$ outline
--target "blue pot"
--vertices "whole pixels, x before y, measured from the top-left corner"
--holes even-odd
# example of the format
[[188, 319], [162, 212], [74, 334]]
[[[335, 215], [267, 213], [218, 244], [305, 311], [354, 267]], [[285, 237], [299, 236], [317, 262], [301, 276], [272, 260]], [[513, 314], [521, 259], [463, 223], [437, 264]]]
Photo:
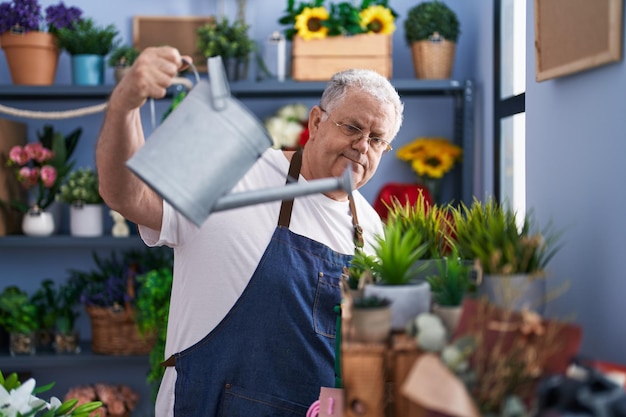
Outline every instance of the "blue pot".
[[72, 71], [72, 81], [74, 85], [87, 85], [91, 86], [104, 84], [104, 79], [105, 65], [104, 56], [98, 55], [86, 54], [84, 55], [74, 55], [71, 57]]

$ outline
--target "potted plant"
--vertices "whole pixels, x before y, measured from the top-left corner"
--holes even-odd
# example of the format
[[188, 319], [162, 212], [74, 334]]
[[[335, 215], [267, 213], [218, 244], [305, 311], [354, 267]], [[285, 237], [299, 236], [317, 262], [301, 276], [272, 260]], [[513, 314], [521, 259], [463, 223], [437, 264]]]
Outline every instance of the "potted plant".
[[59, 48], [66, 50], [71, 56], [73, 85], [102, 85], [104, 81], [105, 58], [118, 44], [119, 31], [113, 23], [106, 26], [97, 26], [92, 18], [85, 18], [73, 23], [70, 27], [60, 29], [57, 34]]
[[434, 314], [440, 317], [446, 328], [449, 335], [453, 334], [459, 322], [462, 311], [462, 304], [466, 294], [471, 293], [473, 288], [472, 273], [472, 264], [460, 258], [454, 250], [449, 256], [437, 260], [437, 273], [427, 276], [426, 279], [430, 286], [433, 301], [432, 308]]
[[521, 220], [512, 209], [489, 197], [484, 203], [475, 198], [471, 205], [461, 204], [451, 210], [456, 246], [462, 259], [476, 260], [481, 270], [477, 279], [477, 293], [482, 296], [486, 296], [493, 302], [503, 307], [517, 310], [526, 307], [542, 311], [546, 299], [545, 276], [547, 264], [560, 248], [560, 232], [553, 229], [552, 224], [540, 229], [529, 212]]
[[42, 131], [37, 133], [39, 141], [22, 146], [16, 145], [10, 149], [7, 165], [14, 173], [23, 189], [33, 191], [34, 204], [29, 205], [20, 200], [14, 200], [2, 203], [25, 213], [22, 223], [23, 232], [28, 235], [39, 236], [47, 236], [53, 233], [55, 229], [55, 221], [51, 213], [45, 210], [53, 203], [61, 183], [74, 165], [69, 161], [83, 129], [78, 128], [65, 137], [50, 125], [45, 125]]
[[391, 57], [392, 53], [391, 36], [396, 29], [395, 22], [397, 14], [389, 5], [387, 0], [364, 0], [358, 7], [352, 2], [342, 2], [325, 4], [324, 0], [297, 2], [290, 0], [283, 16], [279, 17], [279, 24], [288, 26], [284, 31], [286, 39], [292, 41], [292, 76], [294, 80], [302, 81], [327, 80], [338, 70], [352, 68], [356, 66], [377, 71], [387, 78], [391, 78]]
[[24, 354], [34, 355], [36, 351], [36, 334], [39, 329], [39, 320], [36, 307], [26, 292], [14, 285], [5, 288], [0, 295], [0, 325], [9, 333], [10, 341], [10, 351], [11, 355]]
[[45, 16], [41, 10], [41, 6], [37, 1], [29, 0], [14, 0], [0, 3], [0, 44], [5, 53], [13, 84], [30, 85], [51, 85], [54, 81], [56, 73], [59, 52], [56, 42], [56, 32], [60, 29], [70, 25], [81, 17], [82, 11], [75, 7], [67, 7], [61, 2], [56, 5], [50, 5], [45, 10]]
[[107, 62], [110, 67], [114, 68], [114, 78], [116, 82], [119, 82], [127, 70], [134, 62], [141, 52], [138, 49], [130, 45], [120, 45], [113, 50], [109, 56]]
[[98, 186], [98, 179], [97, 174], [93, 168], [80, 168], [71, 172], [64, 184], [60, 188], [57, 198], [59, 201], [70, 205], [70, 235], [80, 237], [88, 237], [101, 236], [103, 232], [103, 200], [99, 193]]
[[428, 245], [418, 230], [405, 228], [401, 221], [390, 221], [385, 224], [383, 235], [377, 236], [373, 255], [368, 255], [358, 250], [352, 260], [352, 264], [367, 266], [373, 283], [364, 286], [363, 297], [376, 296], [389, 299], [392, 303], [392, 329], [397, 330], [404, 329], [408, 321], [422, 312], [430, 310], [430, 289], [426, 281], [416, 280], [417, 275], [423, 267], [416, 262], [421, 259], [426, 252]]
[[205, 24], [197, 29], [197, 46], [200, 52], [207, 58], [217, 56], [221, 56], [227, 71], [227, 75], [230, 81], [235, 81], [247, 78], [247, 72], [251, 53], [255, 52], [257, 48], [255, 42], [248, 34], [249, 26], [244, 21], [238, 20], [231, 24], [226, 16], [221, 19], [221, 20]]
[[374, 343], [381, 343], [386, 341], [391, 334], [392, 322], [391, 300], [377, 296], [366, 296], [354, 300], [352, 305], [351, 318], [352, 331], [350, 335], [352, 339], [359, 342]]
[[44, 279], [39, 287], [32, 296], [32, 301], [37, 310], [37, 316], [39, 320], [39, 330], [37, 336], [37, 349], [52, 350], [55, 330], [56, 312], [56, 297], [55, 282], [50, 279]]
[[420, 3], [409, 9], [404, 25], [406, 42], [411, 48], [416, 78], [424, 79], [446, 79], [451, 78], [457, 40], [460, 34], [460, 24], [455, 12], [443, 2], [438, 0], [431, 0]]

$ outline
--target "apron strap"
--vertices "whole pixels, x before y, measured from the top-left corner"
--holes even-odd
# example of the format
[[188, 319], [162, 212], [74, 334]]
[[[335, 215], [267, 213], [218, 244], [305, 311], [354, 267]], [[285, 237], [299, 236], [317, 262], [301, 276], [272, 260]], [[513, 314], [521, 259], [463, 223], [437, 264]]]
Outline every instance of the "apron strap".
[[[357, 248], [362, 248], [364, 245], [363, 234], [363, 230], [358, 221], [356, 206], [353, 198], [352, 193], [348, 193], [349, 205], [352, 217], [352, 221], [354, 228], [354, 243]], [[293, 181], [293, 180], [298, 181], [302, 163], [302, 149], [300, 149], [294, 153], [291, 160], [287, 178], [286, 181], [286, 185]], [[289, 227], [294, 199], [283, 200], [281, 206], [278, 223], [278, 226]]]
[[[286, 179], [286, 185], [290, 184], [293, 180], [298, 181], [302, 163], [302, 149], [300, 149], [294, 153], [291, 160], [287, 178]], [[289, 227], [293, 205], [294, 200], [293, 198], [289, 200], [283, 200], [281, 206], [279, 217], [278, 225], [280, 226]]]

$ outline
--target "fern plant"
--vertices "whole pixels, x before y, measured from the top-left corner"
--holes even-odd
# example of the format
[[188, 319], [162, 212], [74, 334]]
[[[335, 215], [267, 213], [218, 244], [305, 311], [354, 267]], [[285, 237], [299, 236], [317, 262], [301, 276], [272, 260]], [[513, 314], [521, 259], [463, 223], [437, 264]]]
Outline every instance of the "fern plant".
[[119, 43], [118, 37], [119, 32], [113, 23], [106, 26], [97, 26], [92, 18], [78, 20], [70, 27], [63, 28], [58, 30], [57, 36], [59, 48], [64, 49], [71, 55], [91, 54], [104, 56], [109, 54]]

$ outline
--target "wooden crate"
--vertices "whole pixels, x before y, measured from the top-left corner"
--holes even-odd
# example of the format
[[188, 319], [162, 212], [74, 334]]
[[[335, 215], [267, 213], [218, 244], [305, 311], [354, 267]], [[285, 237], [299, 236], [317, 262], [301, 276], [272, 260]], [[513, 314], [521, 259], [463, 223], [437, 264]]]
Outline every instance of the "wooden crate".
[[293, 37], [292, 50], [292, 78], [297, 81], [325, 81], [330, 79], [333, 74], [339, 71], [352, 68], [359, 68], [375, 70], [390, 80], [392, 73], [392, 39], [390, 35], [370, 34], [361, 34], [353, 36], [335, 36], [322, 39], [305, 40], [298, 36]]
[[[12, 169], [6, 166], [9, 152], [12, 147], [17, 145], [22, 146], [26, 144], [27, 140], [27, 131], [26, 124], [4, 119], [0, 119], [0, 200], [7, 202], [13, 200], [20, 200], [26, 203], [26, 194], [21, 188]], [[21, 232], [21, 221], [22, 215], [18, 211], [5, 208], [0, 205], [0, 236], [11, 234], [16, 234]]]
[[346, 342], [342, 343], [342, 370], [343, 386], [345, 393], [345, 409], [342, 417], [424, 417], [428, 414], [425, 409], [412, 402], [402, 394], [401, 387], [421, 352], [417, 347], [415, 340], [403, 333], [392, 335], [390, 343], [384, 344]]

